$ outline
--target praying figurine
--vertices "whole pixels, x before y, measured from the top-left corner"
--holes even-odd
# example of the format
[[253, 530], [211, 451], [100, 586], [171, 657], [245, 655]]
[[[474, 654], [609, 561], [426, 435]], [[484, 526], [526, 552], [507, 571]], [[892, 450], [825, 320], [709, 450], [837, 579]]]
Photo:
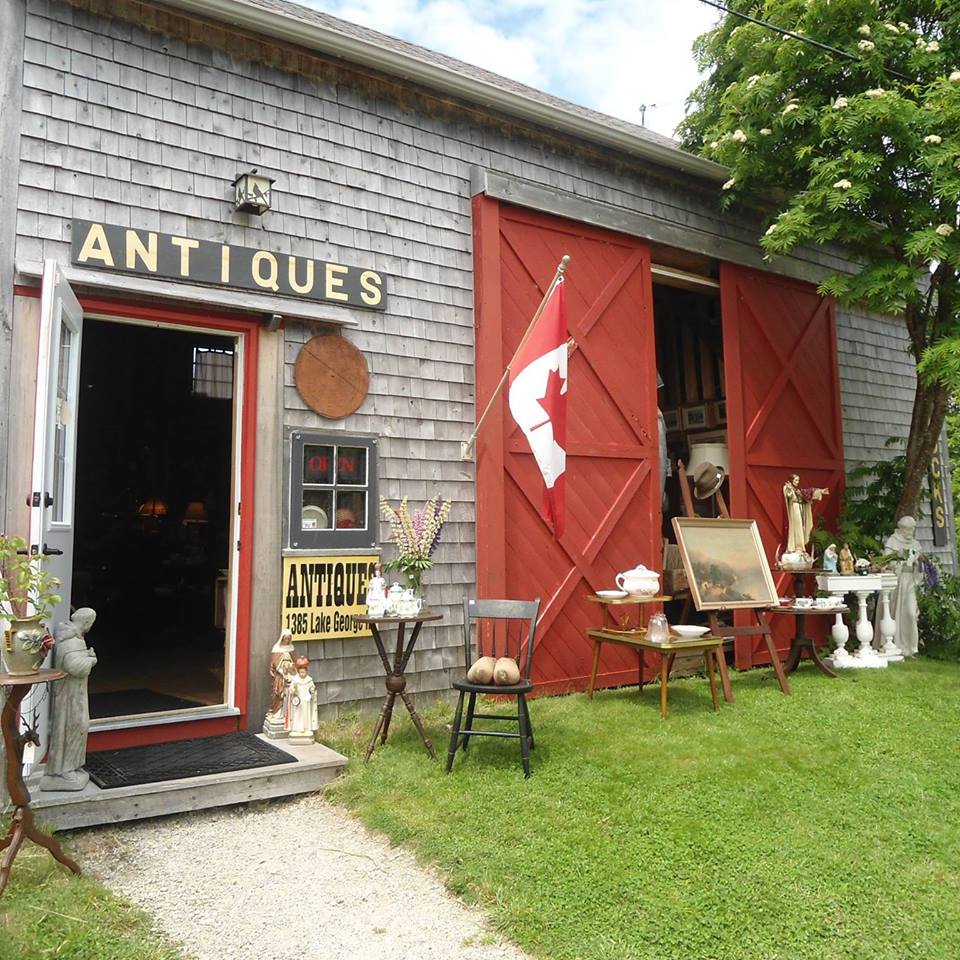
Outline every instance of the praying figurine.
[[788, 528], [786, 554], [803, 554], [809, 558], [807, 547], [813, 528], [813, 502], [818, 501], [829, 494], [829, 488], [801, 488], [799, 475], [794, 473], [790, 475], [783, 488], [783, 493], [786, 507]]
[[838, 569], [838, 553], [835, 543], [831, 543], [824, 552], [822, 558], [822, 568], [829, 573], [836, 573]]
[[54, 629], [55, 642], [54, 667], [67, 675], [54, 683], [50, 725], [50, 742], [44, 776], [38, 785], [41, 791], [81, 791], [89, 781], [89, 775], [85, 769], [87, 737], [90, 725], [88, 691], [88, 678], [97, 661], [95, 650], [87, 647], [85, 638], [96, 618], [96, 611], [87, 607], [76, 610], [69, 621], [60, 622]]
[[316, 687], [315, 683], [308, 673], [309, 661], [301, 656], [296, 662], [296, 676], [292, 677], [289, 683], [289, 704], [288, 708], [289, 726], [291, 742], [300, 743], [313, 743], [314, 733], [319, 726]]
[[288, 693], [287, 689], [290, 679], [296, 672], [293, 656], [295, 648], [292, 642], [292, 633], [288, 630], [283, 630], [271, 651], [270, 662], [271, 690], [271, 701], [265, 717], [263, 731], [270, 738], [282, 738], [289, 736], [288, 715]]
[[855, 559], [847, 543], [844, 543], [840, 551], [839, 558], [839, 572], [844, 575], [853, 575], [855, 568]]

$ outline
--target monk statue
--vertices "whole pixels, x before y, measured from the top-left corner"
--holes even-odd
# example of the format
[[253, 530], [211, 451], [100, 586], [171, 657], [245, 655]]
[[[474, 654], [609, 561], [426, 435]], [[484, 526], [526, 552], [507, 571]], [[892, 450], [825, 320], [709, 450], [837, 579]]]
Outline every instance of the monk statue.
[[786, 553], [791, 554], [803, 554], [809, 556], [807, 548], [813, 529], [813, 503], [830, 494], [828, 488], [801, 488], [799, 475], [792, 474], [784, 485], [783, 493], [786, 506], [788, 531]]
[[920, 565], [922, 547], [915, 535], [916, 521], [912, 516], [904, 516], [899, 519], [895, 531], [883, 541], [886, 553], [894, 555], [895, 559], [890, 564], [890, 569], [896, 574], [897, 582], [891, 597], [891, 614], [896, 623], [894, 643], [904, 656], [912, 656], [918, 653], [919, 644], [917, 587], [922, 580]]
[[93, 649], [87, 647], [85, 637], [96, 619], [96, 611], [85, 607], [77, 610], [68, 621], [60, 622], [55, 628], [54, 668], [65, 672], [66, 677], [54, 683], [50, 725], [51, 729], [48, 757], [39, 787], [43, 791], [80, 791], [88, 784], [89, 774], [83, 769], [86, 759], [87, 738], [90, 724], [88, 694], [88, 678], [98, 659]]
[[290, 680], [296, 673], [293, 656], [295, 649], [292, 640], [292, 633], [288, 630], [283, 630], [271, 651], [270, 659], [271, 699], [264, 722], [263, 733], [272, 738], [280, 738], [289, 736], [288, 687]]

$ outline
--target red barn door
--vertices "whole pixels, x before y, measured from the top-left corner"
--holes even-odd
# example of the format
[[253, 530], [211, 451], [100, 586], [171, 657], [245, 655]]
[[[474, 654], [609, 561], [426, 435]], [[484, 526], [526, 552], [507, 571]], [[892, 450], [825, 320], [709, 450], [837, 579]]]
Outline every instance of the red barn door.
[[[477, 447], [477, 576], [479, 597], [542, 598], [533, 675], [542, 693], [586, 688], [593, 648], [584, 631], [600, 623], [600, 609], [584, 599], [588, 593], [614, 585], [615, 574], [641, 563], [660, 570], [661, 559], [654, 336], [649, 247], [641, 240], [477, 197], [474, 202], [474, 253], [476, 268], [476, 403], [479, 416], [509, 362], [564, 254], [572, 256], [566, 275], [569, 329], [576, 342], [569, 361], [566, 494], [567, 506], [566, 531], [557, 543], [538, 514], [543, 482], [524, 438], [508, 413], [505, 398], [498, 400], [479, 435]], [[606, 646], [598, 682], [608, 686], [637, 681], [637, 660], [633, 652]]]
[[[830, 495], [814, 513], [834, 522], [839, 510], [844, 478], [844, 461], [834, 308], [832, 300], [820, 296], [811, 285], [724, 263], [720, 273], [726, 380], [732, 516], [756, 519], [770, 562], [774, 561], [778, 545], [785, 542], [786, 516], [782, 490], [789, 473], [798, 472], [803, 487], [829, 487]], [[739, 669], [770, 661], [766, 650], [754, 637], [735, 640], [735, 662]], [[793, 618], [777, 617], [775, 636], [779, 650], [788, 650]], [[791, 576], [774, 577], [781, 595], [793, 593]]]

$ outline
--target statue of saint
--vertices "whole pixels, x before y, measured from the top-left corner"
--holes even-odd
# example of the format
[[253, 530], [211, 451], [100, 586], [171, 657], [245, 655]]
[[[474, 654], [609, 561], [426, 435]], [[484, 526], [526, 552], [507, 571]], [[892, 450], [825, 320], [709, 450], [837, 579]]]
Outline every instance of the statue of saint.
[[282, 711], [285, 705], [286, 686], [290, 678], [295, 672], [293, 657], [295, 650], [292, 640], [292, 633], [288, 630], [283, 630], [271, 651], [270, 671], [271, 675], [271, 701], [268, 713], [275, 716]]
[[847, 543], [844, 543], [840, 551], [839, 558], [839, 572], [844, 575], [853, 575], [855, 571], [855, 558]]
[[812, 504], [830, 494], [828, 488], [801, 488], [799, 475], [793, 473], [784, 485], [783, 491], [786, 507], [788, 528], [786, 554], [807, 554], [806, 546], [810, 539], [813, 528]]
[[836, 573], [838, 569], [838, 561], [839, 561], [837, 549], [835, 543], [831, 543], [826, 549], [823, 554], [822, 561], [822, 565], [823, 569], [831, 573]]
[[904, 516], [898, 521], [896, 529], [884, 542], [885, 551], [898, 557], [889, 565], [897, 577], [897, 584], [891, 595], [891, 614], [897, 624], [893, 642], [904, 656], [917, 655], [919, 644], [917, 588], [922, 576], [919, 564], [922, 548], [915, 535], [916, 521], [912, 516]]
[[54, 683], [50, 741], [44, 775], [38, 787], [44, 791], [81, 791], [87, 784], [90, 776], [83, 768], [86, 758], [87, 737], [90, 723], [87, 687], [89, 675], [97, 661], [95, 651], [86, 645], [85, 636], [96, 620], [96, 612], [90, 608], [79, 608], [69, 620], [59, 623], [55, 628], [54, 668], [65, 671], [66, 677]]
[[305, 658], [299, 658], [296, 662], [296, 676], [292, 677], [289, 684], [289, 726], [291, 739], [303, 742], [313, 742], [315, 730], [319, 727], [316, 684], [308, 672], [309, 661]]
[[293, 655], [295, 650], [292, 640], [292, 633], [288, 630], [283, 630], [271, 650], [270, 659], [271, 698], [264, 721], [263, 732], [271, 738], [286, 738], [289, 732], [288, 715], [288, 683], [296, 672]]

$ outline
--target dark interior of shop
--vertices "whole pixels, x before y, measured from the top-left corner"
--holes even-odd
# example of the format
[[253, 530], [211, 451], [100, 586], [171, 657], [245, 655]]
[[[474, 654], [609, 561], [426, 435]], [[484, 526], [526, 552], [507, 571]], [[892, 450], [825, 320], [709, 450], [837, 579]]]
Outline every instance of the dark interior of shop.
[[[665, 483], [663, 503], [664, 571], [663, 591], [680, 599], [669, 606], [668, 614], [678, 622], [694, 622], [699, 618], [686, 601], [686, 581], [671, 524], [672, 517], [685, 515], [682, 485], [687, 484], [695, 513], [700, 516], [718, 516], [718, 504], [715, 496], [697, 499], [694, 471], [705, 460], [725, 469], [727, 436], [721, 315], [719, 291], [707, 287], [704, 291], [658, 283], [654, 283], [654, 307], [657, 367], [663, 386], [658, 389], [658, 404], [665, 423], [669, 468]], [[729, 479], [725, 477], [718, 491], [729, 507]], [[684, 464], [685, 479], [678, 468], [678, 460]]]
[[79, 401], [72, 607], [91, 606], [97, 611], [97, 621], [88, 639], [99, 657], [89, 682], [91, 718], [162, 712], [223, 702], [233, 419], [233, 342], [230, 338], [87, 318], [83, 330]]

